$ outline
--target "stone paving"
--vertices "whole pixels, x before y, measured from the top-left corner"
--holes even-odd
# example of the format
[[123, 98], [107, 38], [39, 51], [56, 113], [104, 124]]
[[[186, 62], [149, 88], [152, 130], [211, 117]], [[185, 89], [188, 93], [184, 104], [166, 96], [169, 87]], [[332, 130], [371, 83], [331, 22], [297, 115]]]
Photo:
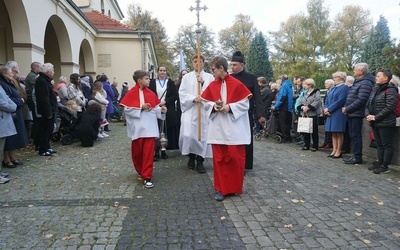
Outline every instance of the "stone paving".
[[400, 167], [394, 166], [388, 175], [376, 175], [366, 169], [373, 162], [373, 156], [365, 157], [365, 164], [351, 166], [343, 164], [342, 159], [327, 158], [328, 151], [303, 151], [295, 144], [277, 144], [268, 138], [255, 141], [255, 170], [246, 173], [243, 195], [228, 197], [221, 203], [214, 200], [211, 159], [206, 160], [207, 174], [199, 174], [186, 168], [187, 157], [181, 156], [178, 151], [169, 152], [170, 159], [155, 162], [154, 189], [145, 189], [132, 167], [129, 140], [126, 136], [126, 128], [120, 123], [112, 123], [110, 137], [104, 139], [92, 148], [83, 148], [76, 142], [68, 146], [62, 146], [57, 142], [52, 146], [60, 152], [51, 158], [39, 157], [31, 150], [18, 151], [18, 158], [26, 163], [23, 167], [1, 170], [10, 173], [11, 182], [0, 186], [0, 249], [363, 249], [400, 249]]

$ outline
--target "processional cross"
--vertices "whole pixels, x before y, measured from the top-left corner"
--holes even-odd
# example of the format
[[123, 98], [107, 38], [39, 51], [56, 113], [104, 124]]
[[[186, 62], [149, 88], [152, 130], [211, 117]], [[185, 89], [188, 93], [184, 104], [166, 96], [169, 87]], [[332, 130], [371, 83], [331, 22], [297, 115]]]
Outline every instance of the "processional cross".
[[[196, 31], [197, 37], [197, 73], [199, 76], [201, 72], [200, 45], [200, 35], [201, 31], [200, 26], [201, 25], [200, 20], [200, 11], [202, 10], [206, 11], [207, 7], [206, 6], [200, 7], [200, 4], [201, 0], [196, 0], [196, 7], [191, 7], [188, 9], [192, 12], [194, 9], [197, 13], [196, 12], [197, 17], [197, 21], [196, 25], [197, 27]], [[197, 103], [198, 113], [198, 141], [201, 141], [201, 103]], [[201, 83], [198, 83], [198, 95], [202, 94], [201, 93]]]

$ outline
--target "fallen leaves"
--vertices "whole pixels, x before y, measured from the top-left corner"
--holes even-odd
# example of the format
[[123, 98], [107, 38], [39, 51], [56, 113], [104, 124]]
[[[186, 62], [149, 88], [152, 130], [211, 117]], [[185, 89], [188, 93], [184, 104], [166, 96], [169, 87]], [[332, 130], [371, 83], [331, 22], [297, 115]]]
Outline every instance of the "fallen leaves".
[[225, 216], [221, 216], [220, 219], [222, 221], [226, 219], [226, 217]]
[[393, 234], [395, 237], [400, 238], [400, 233], [393, 233]]
[[356, 212], [355, 215], [359, 217], [363, 215], [362, 213], [358, 212]]
[[383, 206], [384, 204], [384, 202], [377, 202], [378, 205]]
[[314, 226], [310, 223], [308, 224], [307, 225], [308, 228], [310, 228]]
[[363, 242], [366, 244], [371, 244], [371, 241], [369, 240], [364, 239]]
[[45, 237], [47, 239], [49, 239], [53, 237], [53, 234], [46, 234]]
[[293, 225], [291, 224], [285, 224], [284, 227], [287, 228], [293, 228]]
[[73, 235], [69, 235], [67, 236], [62, 238], [62, 240], [69, 240], [75, 237], [71, 236]]

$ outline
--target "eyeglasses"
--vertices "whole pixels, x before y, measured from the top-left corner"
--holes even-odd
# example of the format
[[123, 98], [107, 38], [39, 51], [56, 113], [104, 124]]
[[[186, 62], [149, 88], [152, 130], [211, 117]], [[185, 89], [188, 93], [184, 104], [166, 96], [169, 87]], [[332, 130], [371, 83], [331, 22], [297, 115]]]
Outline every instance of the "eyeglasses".
[[212, 67], [211, 70], [213, 73], [217, 68], [216, 67]]

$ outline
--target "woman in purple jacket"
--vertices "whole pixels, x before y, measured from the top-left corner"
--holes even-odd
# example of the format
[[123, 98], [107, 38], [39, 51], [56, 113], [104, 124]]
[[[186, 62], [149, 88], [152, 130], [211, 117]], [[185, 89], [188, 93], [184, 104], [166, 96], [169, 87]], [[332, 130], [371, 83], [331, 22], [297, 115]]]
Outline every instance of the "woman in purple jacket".
[[[106, 119], [109, 120], [110, 114], [112, 114], [114, 113], [113, 106], [114, 97], [114, 93], [111, 86], [108, 77], [104, 74], [100, 76], [99, 81], [101, 81], [103, 84], [103, 89], [106, 91], [107, 95], [107, 99], [109, 102], [106, 109]], [[108, 128], [108, 124], [104, 127], [104, 131], [108, 131], [106, 132], [112, 131]]]

